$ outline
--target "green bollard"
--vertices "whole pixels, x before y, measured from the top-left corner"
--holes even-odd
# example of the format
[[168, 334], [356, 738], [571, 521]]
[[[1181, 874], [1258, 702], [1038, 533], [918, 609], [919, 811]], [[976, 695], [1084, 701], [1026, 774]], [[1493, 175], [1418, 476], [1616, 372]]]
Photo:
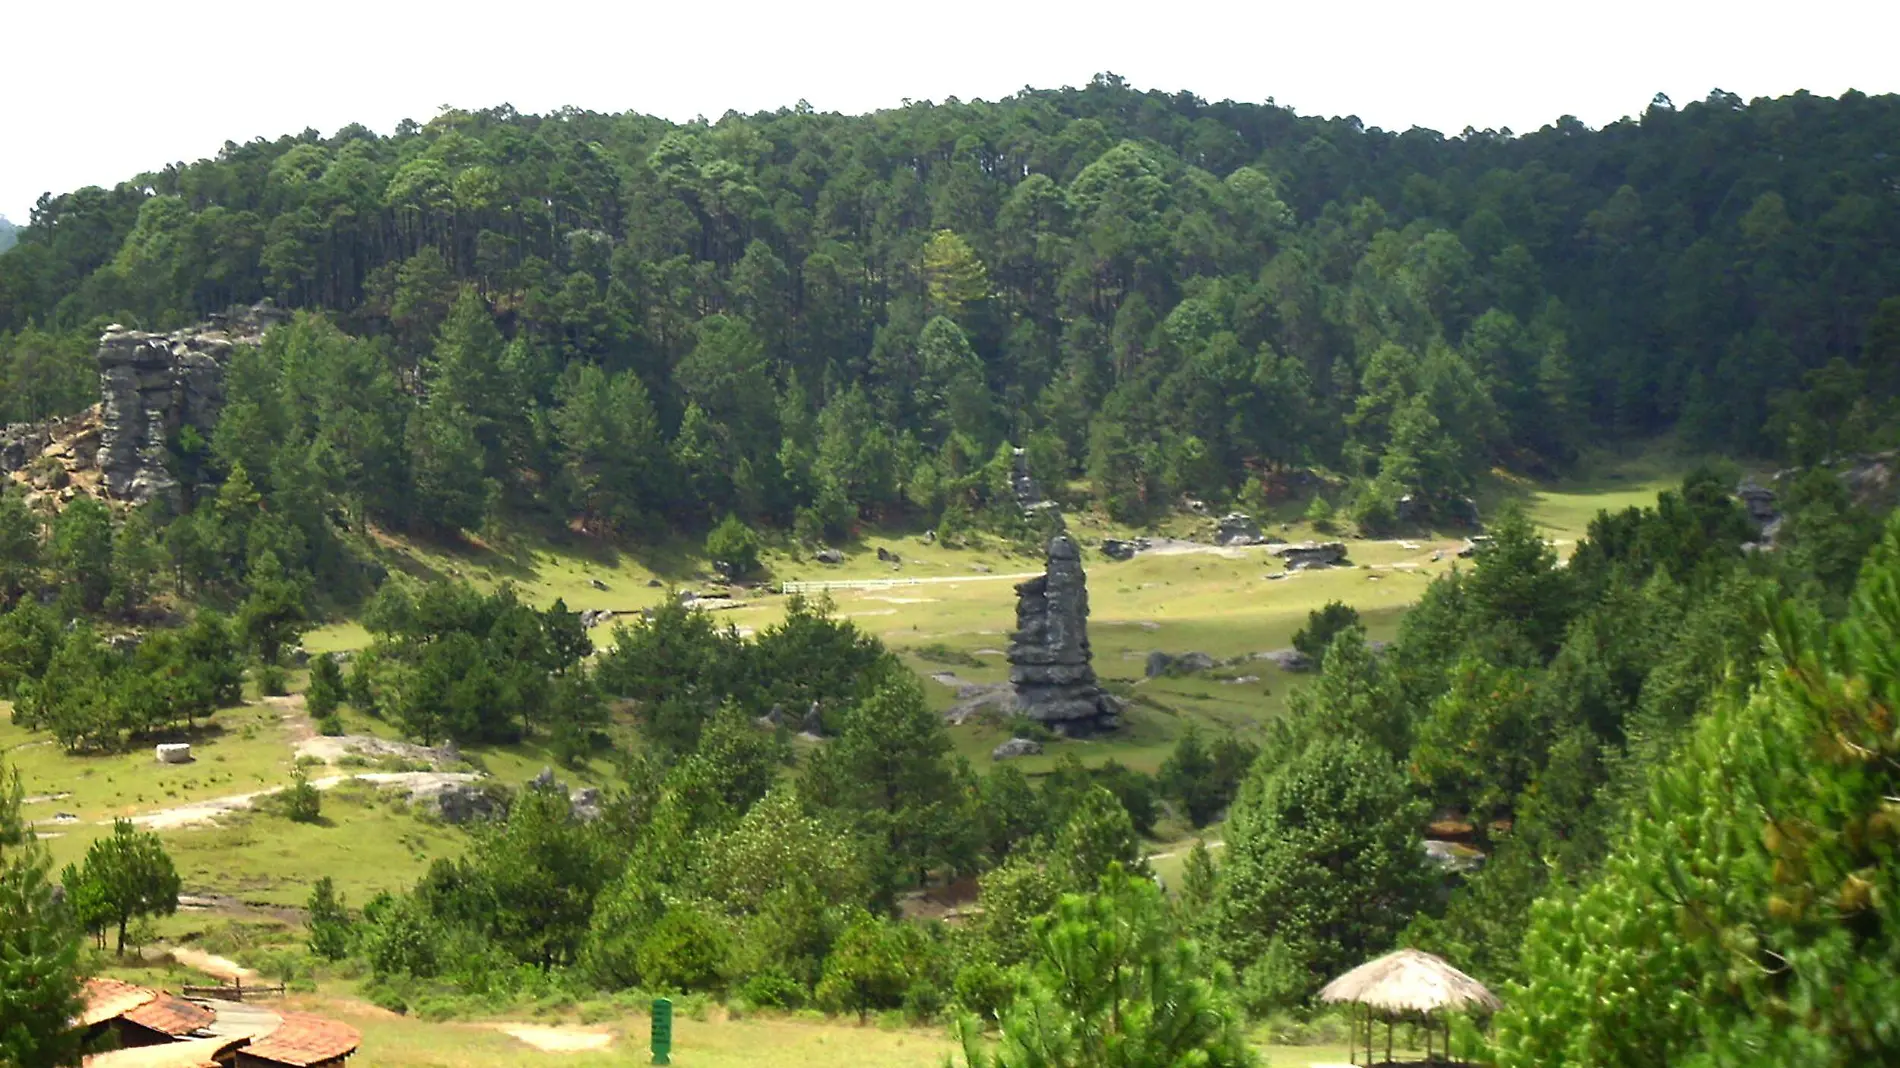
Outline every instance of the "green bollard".
[[669, 1056], [672, 1043], [672, 1002], [666, 998], [657, 998], [652, 1002], [651, 1015], [650, 1044], [652, 1055], [652, 1065], [671, 1065]]

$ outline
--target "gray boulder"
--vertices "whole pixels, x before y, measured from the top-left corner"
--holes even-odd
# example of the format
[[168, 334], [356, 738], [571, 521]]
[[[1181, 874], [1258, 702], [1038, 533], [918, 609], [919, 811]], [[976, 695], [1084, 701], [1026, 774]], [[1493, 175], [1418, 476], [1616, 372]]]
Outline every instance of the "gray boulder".
[[1345, 544], [1339, 541], [1323, 542], [1308, 541], [1274, 545], [1269, 547], [1268, 551], [1281, 559], [1287, 571], [1331, 567], [1346, 563], [1347, 551]]
[[457, 826], [480, 820], [487, 820], [505, 817], [508, 807], [504, 795], [488, 784], [468, 782], [447, 784], [435, 795], [438, 812], [443, 822]]
[[1216, 524], [1215, 543], [1224, 546], [1253, 545], [1263, 544], [1266, 540], [1257, 522], [1247, 513], [1233, 512], [1219, 519]]
[[991, 755], [993, 761], [1001, 761], [1025, 756], [1041, 754], [1044, 750], [1042, 744], [1032, 739], [1018, 737], [1010, 739], [994, 748]]
[[829, 565], [838, 565], [843, 563], [845, 559], [844, 555], [841, 551], [831, 548], [827, 548], [819, 551], [815, 554], [815, 558], [818, 562]]
[[1314, 669], [1315, 665], [1313, 659], [1299, 650], [1292, 648], [1254, 654], [1254, 659], [1272, 662], [1283, 671], [1294, 673], [1308, 672]]

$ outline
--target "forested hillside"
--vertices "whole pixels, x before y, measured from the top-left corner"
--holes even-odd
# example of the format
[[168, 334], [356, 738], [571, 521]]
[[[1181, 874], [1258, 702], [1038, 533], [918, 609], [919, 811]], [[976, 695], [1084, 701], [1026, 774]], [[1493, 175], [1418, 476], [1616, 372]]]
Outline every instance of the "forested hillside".
[[17, 226], [4, 216], [0, 216], [0, 252], [4, 252], [13, 247], [17, 242]]
[[1857, 95], [1742, 101], [1724, 92], [1679, 109], [1660, 97], [1640, 118], [1593, 131], [1568, 118], [1536, 132], [1395, 133], [1259, 106], [1142, 92], [1104, 75], [1087, 87], [847, 116], [796, 109], [682, 125], [636, 114], [447, 112], [383, 138], [362, 127], [226, 146], [220, 157], [44, 199], [0, 269], [0, 378], [78, 382], [76, 389], [9, 390], [4, 417], [29, 420], [89, 402], [84, 378], [48, 371], [84, 359], [104, 323], [172, 327], [260, 297], [325, 315], [237, 381], [233, 409], [250, 421], [217, 444], [214, 474], [240, 463], [268, 494], [317, 449], [346, 452], [324, 488], [391, 525], [476, 526], [492, 508], [538, 509], [626, 532], [738, 515], [817, 536], [900, 511], [953, 522], [1003, 496], [999, 446], [1022, 445], [1046, 483], [1085, 474], [1098, 501], [1126, 520], [1151, 514], [1183, 494], [1257, 501], [1276, 471], [1316, 464], [1350, 480], [1352, 514], [1371, 529], [1391, 524], [1397, 498], [1448, 505], [1493, 463], [1530, 471], [1559, 467], [1584, 443], [1680, 428], [1693, 443], [1735, 452], [1822, 455], [1878, 435], [1899, 379], [1900, 245], [1900, 99]]

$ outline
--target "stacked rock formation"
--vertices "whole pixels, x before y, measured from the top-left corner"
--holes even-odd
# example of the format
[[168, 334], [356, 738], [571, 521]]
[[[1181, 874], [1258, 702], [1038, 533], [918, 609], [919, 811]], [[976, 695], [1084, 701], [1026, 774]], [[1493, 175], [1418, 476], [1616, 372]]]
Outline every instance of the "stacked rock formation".
[[197, 328], [161, 335], [110, 327], [101, 339], [97, 356], [101, 387], [101, 432], [97, 460], [107, 496], [140, 504], [159, 499], [176, 500], [177, 484], [168, 464], [168, 447], [175, 435], [188, 425], [208, 437], [224, 401], [223, 373], [234, 344], [254, 341], [269, 326], [282, 319], [278, 310], [263, 305], [216, 318]]
[[177, 499], [177, 481], [170, 467], [170, 451], [181, 431], [188, 427], [209, 439], [224, 400], [224, 368], [235, 345], [256, 343], [267, 328], [285, 319], [284, 313], [265, 303], [214, 316], [198, 327], [158, 335], [111, 325], [100, 339], [96, 360], [100, 378], [101, 404], [66, 419], [0, 428], [0, 476], [10, 476], [42, 493], [56, 493], [62, 503], [80, 491], [136, 504]]
[[1077, 545], [1064, 533], [1050, 539], [1045, 574], [1016, 585], [1018, 630], [1013, 634], [1007, 651], [1018, 710], [1064, 736], [1082, 736], [1114, 729], [1119, 722], [1120, 702], [1100, 689], [1093, 671], [1085, 623], [1089, 612], [1085, 577]]

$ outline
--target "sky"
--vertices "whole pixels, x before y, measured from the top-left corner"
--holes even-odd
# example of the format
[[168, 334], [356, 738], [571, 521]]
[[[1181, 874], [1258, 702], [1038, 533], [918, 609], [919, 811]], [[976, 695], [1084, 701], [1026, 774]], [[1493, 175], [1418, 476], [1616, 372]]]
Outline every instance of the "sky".
[[316, 129], [328, 134], [354, 121], [386, 134], [404, 117], [426, 120], [441, 107], [639, 111], [680, 121], [808, 103], [820, 110], [859, 113], [917, 100], [998, 98], [1022, 89], [1082, 85], [1098, 72], [1115, 72], [1140, 89], [1188, 90], [1208, 100], [1277, 101], [1304, 114], [1357, 115], [1369, 126], [1533, 130], [1569, 113], [1596, 127], [1642, 111], [1658, 91], [1683, 104], [1718, 88], [1744, 96], [1900, 92], [1900, 1], [1812, 0], [1809, 4], [1689, 0], [1493, 0], [1149, 3], [958, 0], [924, 4], [838, 0], [639, 3], [325, 0], [322, 4], [213, 0], [99, 0], [79, 6], [27, 1], [0, 10], [0, 214], [24, 224], [40, 193], [115, 183], [172, 161], [211, 157], [223, 143]]

